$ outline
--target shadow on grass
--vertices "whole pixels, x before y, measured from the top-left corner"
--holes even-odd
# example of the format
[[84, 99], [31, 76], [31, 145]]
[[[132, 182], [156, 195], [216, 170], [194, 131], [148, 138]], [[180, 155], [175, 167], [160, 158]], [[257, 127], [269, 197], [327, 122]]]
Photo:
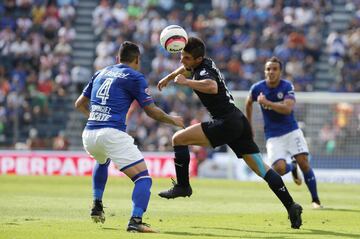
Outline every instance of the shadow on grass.
[[334, 211], [345, 212], [349, 212], [360, 213], [360, 210], [354, 209], [349, 209], [335, 208], [331, 208], [325, 207], [317, 211]]
[[[337, 232], [324, 230], [310, 229], [301, 229], [299, 230], [292, 230], [297, 233], [296, 234], [310, 235], [317, 236], [315, 235], [330, 236], [336, 236], [340, 238], [348, 237], [349, 238], [356, 238], [356, 239], [360, 238], [360, 234], [357, 234]], [[291, 232], [274, 232], [264, 231], [254, 230], [238, 229], [234, 228], [216, 227], [193, 227], [191, 228], [198, 229], [214, 229], [231, 231], [244, 232], [266, 234], [279, 234], [277, 235], [286, 234], [292, 235], [295, 233]], [[286, 236], [280, 237], [282, 236], [274, 236], [273, 238], [286, 238]], [[265, 237], [267, 238], [271, 238], [272, 237]], [[255, 238], [257, 237], [252, 237]]]
[[104, 227], [100, 228], [103, 230], [110, 230], [117, 231], [121, 229], [117, 228], [105, 227]]
[[17, 225], [15, 226], [20, 225], [19, 223], [9, 222], [7, 223], [2, 223], [5, 225]]
[[[208, 237], [221, 238], [227, 238], [227, 237], [231, 238], [238, 237], [233, 235], [214, 234], [210, 233], [200, 233], [182, 232], [170, 232], [166, 231], [164, 232], [160, 232], [160, 234], [165, 234], [177, 236], [200, 236], [204, 237], [204, 236]], [[238, 236], [240, 239], [244, 237]]]

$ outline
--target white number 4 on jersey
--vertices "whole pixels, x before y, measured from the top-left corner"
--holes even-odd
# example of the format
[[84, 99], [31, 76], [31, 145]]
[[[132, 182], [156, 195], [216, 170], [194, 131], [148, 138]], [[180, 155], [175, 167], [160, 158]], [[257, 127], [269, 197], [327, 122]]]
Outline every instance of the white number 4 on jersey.
[[113, 81], [113, 78], [107, 78], [102, 84], [99, 88], [97, 92], [96, 93], [96, 97], [101, 99], [101, 105], [105, 105], [107, 100], [109, 97], [109, 92], [111, 85]]

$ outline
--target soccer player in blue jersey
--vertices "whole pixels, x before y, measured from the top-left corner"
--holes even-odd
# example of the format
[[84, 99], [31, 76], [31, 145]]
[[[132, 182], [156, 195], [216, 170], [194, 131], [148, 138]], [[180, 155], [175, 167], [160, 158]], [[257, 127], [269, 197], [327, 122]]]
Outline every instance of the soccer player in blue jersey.
[[234, 151], [238, 158], [242, 158], [253, 171], [267, 182], [270, 188], [280, 200], [287, 210], [291, 223], [291, 227], [296, 229], [300, 228], [302, 221], [301, 216], [302, 208], [299, 204], [295, 203], [284, 184], [280, 175], [263, 162], [259, 149], [253, 139], [252, 134], [251, 127], [245, 115], [235, 106], [233, 97], [227, 88], [223, 77], [216, 65], [210, 58], [205, 57], [205, 44], [200, 38], [190, 37], [186, 45], [181, 54], [181, 60], [182, 66], [158, 82], [158, 89], [161, 90], [169, 84], [172, 80], [177, 84], [191, 88], [198, 96], [203, 104], [212, 116], [212, 120], [207, 122], [198, 123], [176, 132], [172, 139], [172, 143], [175, 154], [175, 167], [177, 179], [177, 183], [174, 182], [174, 186], [168, 190], [160, 192], [159, 196], [167, 199], [172, 198], [191, 196], [192, 190], [189, 180], [189, 163], [190, 159], [188, 145], [208, 146], [215, 147], [226, 144]]
[[[313, 209], [321, 208], [321, 206], [317, 191], [316, 178], [312, 169], [310, 166], [308, 157], [309, 153], [308, 147], [302, 131], [299, 128], [296, 120], [294, 116], [293, 108], [295, 104], [294, 86], [287, 80], [281, 79], [282, 65], [281, 61], [277, 57], [273, 57], [266, 61], [265, 68], [265, 79], [252, 85], [249, 96], [246, 101], [246, 116], [251, 124], [252, 118], [252, 105], [256, 100], [260, 105], [264, 120], [264, 127], [268, 157], [272, 163], [272, 167], [281, 175], [292, 172], [295, 183], [301, 185], [301, 179], [297, 169], [297, 163], [303, 173], [305, 182], [311, 194]], [[296, 160], [291, 163], [286, 162], [287, 157]]]
[[105, 218], [102, 201], [103, 194], [108, 176], [108, 166], [111, 160], [126, 175], [133, 181], [135, 185], [133, 190], [132, 199], [133, 205], [132, 214], [128, 224], [127, 231], [140, 232], [156, 232], [147, 224], [142, 222], [143, 213], [146, 211], [150, 197], [150, 189], [152, 184], [152, 180], [148, 172], [144, 157], [134, 143], [134, 139], [126, 133], [126, 116], [130, 106], [134, 99], [143, 108], [147, 115], [156, 120], [184, 128], [183, 119], [179, 116], [170, 116], [156, 106], [148, 90], [148, 86], [144, 76], [138, 71], [140, 67], [140, 51], [138, 46], [131, 42], [126, 41], [120, 46], [118, 57], [119, 64], [109, 66], [95, 73], [95, 74], [75, 103], [75, 107], [87, 116], [88, 120], [82, 135], [84, 148], [97, 161], [93, 173], [93, 207], [91, 211], [91, 216], [94, 221], [104, 223]]

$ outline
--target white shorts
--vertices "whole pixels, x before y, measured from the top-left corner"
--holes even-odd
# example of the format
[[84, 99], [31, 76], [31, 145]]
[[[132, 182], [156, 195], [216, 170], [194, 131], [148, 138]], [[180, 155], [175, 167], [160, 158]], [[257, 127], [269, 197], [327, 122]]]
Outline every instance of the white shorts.
[[126, 133], [117, 129], [111, 128], [104, 128], [100, 129], [90, 130], [85, 129], [82, 135], [83, 145], [85, 149], [89, 155], [96, 159], [99, 164], [104, 164], [109, 157], [120, 170], [125, 167], [131, 164], [144, 158], [142, 154], [134, 143], [134, 139]]
[[266, 143], [268, 158], [271, 164], [275, 162], [280, 159], [287, 159], [291, 158], [296, 155], [304, 153], [309, 154], [308, 146], [304, 137], [303, 133], [300, 128], [295, 130], [282, 136], [269, 138]]

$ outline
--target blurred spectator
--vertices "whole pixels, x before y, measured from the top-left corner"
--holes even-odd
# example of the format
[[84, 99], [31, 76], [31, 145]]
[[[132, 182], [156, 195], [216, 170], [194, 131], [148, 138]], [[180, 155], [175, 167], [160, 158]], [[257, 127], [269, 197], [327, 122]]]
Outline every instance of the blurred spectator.
[[73, 21], [75, 17], [75, 9], [72, 5], [68, 4], [65, 4], [61, 6], [59, 10], [59, 18], [63, 21], [61, 22], [69, 21]]
[[54, 150], [67, 150], [69, 145], [69, 143], [66, 137], [65, 138], [65, 133], [63, 131], [59, 131], [58, 135], [53, 139], [52, 148]]
[[321, 144], [321, 148], [322, 150], [325, 149], [326, 154], [331, 155], [334, 151], [336, 147], [336, 129], [331, 126], [331, 124], [327, 123], [326, 122], [320, 130], [319, 137]]
[[71, 81], [76, 84], [78, 92], [80, 93], [85, 85], [91, 78], [91, 72], [88, 68], [80, 66], [74, 66], [71, 71]]
[[45, 141], [38, 136], [38, 132], [37, 129], [33, 128], [29, 130], [29, 136], [26, 142], [28, 149], [34, 150], [43, 149], [44, 149], [46, 145], [45, 146]]

